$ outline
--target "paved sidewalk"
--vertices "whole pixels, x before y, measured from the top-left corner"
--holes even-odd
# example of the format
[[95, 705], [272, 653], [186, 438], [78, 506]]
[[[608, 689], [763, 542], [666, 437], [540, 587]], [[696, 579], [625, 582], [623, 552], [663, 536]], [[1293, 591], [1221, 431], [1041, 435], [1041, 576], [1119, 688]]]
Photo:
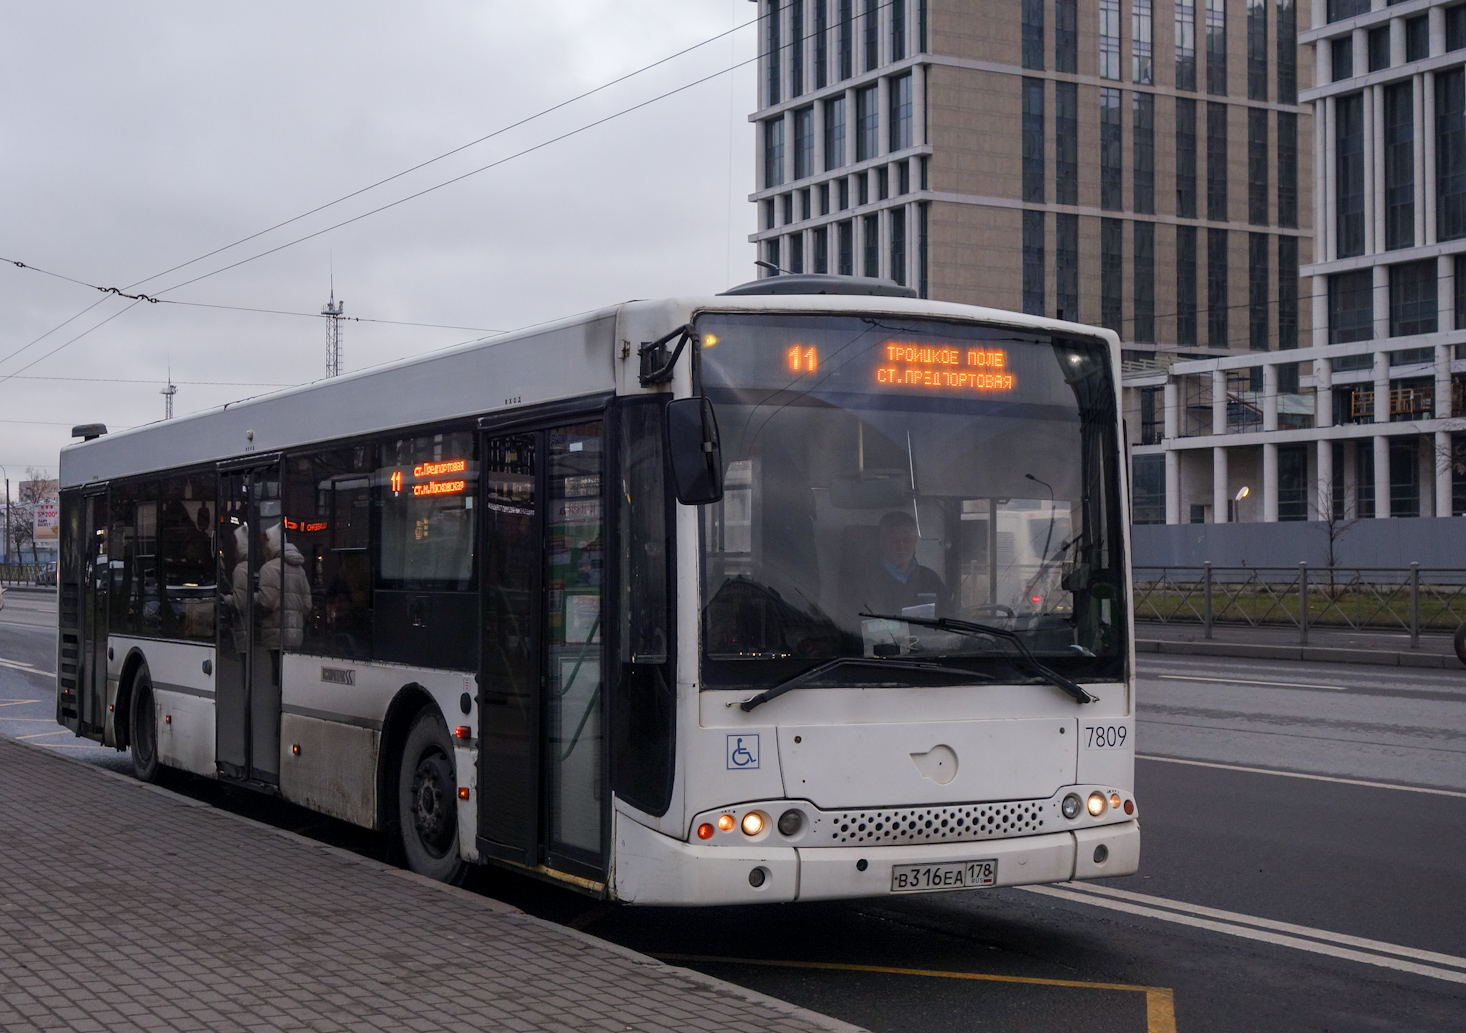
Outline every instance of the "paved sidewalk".
[[1438, 632], [1421, 633], [1418, 648], [1411, 648], [1408, 633], [1383, 630], [1354, 631], [1324, 627], [1309, 628], [1309, 644], [1301, 646], [1297, 627], [1278, 628], [1213, 625], [1211, 640], [1206, 639], [1201, 624], [1136, 622], [1136, 652], [1176, 655], [1204, 655], [1331, 663], [1351, 663], [1464, 670], [1454, 651], [1452, 635]]
[[0, 1030], [210, 1030], [559, 1031], [855, 1031], [855, 1027], [529, 916], [497, 901], [429, 882], [407, 873], [0, 736]]

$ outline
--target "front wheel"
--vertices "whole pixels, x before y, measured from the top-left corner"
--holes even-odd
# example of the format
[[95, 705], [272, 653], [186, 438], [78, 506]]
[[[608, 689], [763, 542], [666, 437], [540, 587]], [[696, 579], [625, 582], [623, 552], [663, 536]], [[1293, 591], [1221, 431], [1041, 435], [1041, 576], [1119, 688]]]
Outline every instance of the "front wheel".
[[467, 873], [467, 865], [460, 856], [457, 816], [457, 784], [452, 746], [446, 726], [432, 707], [423, 709], [414, 720], [404, 745], [398, 781], [398, 825], [407, 865], [412, 871], [438, 881], [458, 885]]
[[1466, 623], [1463, 623], [1454, 636], [1454, 650], [1460, 661], [1466, 665]]
[[131, 759], [135, 777], [144, 782], [153, 782], [159, 773], [157, 723], [150, 673], [146, 665], [140, 667], [134, 678], [128, 717], [129, 725]]

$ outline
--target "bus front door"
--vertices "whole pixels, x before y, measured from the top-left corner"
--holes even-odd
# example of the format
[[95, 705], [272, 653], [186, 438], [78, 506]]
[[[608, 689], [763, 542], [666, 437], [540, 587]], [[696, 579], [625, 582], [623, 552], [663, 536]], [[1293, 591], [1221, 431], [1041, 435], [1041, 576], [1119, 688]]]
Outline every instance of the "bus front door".
[[280, 592], [271, 590], [269, 574], [263, 570], [273, 557], [278, 565], [282, 539], [279, 462], [219, 471], [217, 556], [216, 727], [216, 754], [219, 773], [227, 778], [278, 786], [279, 775], [281, 693]]
[[604, 474], [603, 425], [599, 420], [484, 438], [482, 445], [481, 569], [483, 586], [480, 697], [479, 849], [488, 856], [597, 882], [604, 880], [607, 785], [603, 712]]

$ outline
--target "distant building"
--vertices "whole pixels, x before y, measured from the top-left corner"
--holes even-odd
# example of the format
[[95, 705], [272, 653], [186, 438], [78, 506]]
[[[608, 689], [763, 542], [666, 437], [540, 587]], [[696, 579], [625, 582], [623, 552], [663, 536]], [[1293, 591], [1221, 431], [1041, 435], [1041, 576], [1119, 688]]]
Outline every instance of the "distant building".
[[1127, 423], [1134, 451], [1137, 521], [1226, 520], [1217, 503], [1239, 478], [1264, 496], [1261, 436], [1215, 443], [1194, 438], [1314, 426], [1313, 351], [1281, 357], [1312, 342], [1327, 311], [1313, 304], [1314, 111], [1297, 91], [1312, 80], [1314, 48], [1297, 46], [1326, 15], [1281, 0], [759, 0], [761, 48], [758, 77], [756, 231], [759, 259], [785, 270], [888, 276], [934, 298], [1054, 315], [1113, 328], [1124, 341]]

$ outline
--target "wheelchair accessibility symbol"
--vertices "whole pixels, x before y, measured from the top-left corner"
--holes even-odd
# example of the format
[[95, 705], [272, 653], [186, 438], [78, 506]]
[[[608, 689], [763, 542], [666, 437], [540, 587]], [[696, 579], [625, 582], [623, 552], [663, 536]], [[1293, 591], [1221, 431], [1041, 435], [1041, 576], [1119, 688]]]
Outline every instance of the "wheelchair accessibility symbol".
[[759, 735], [727, 735], [727, 769], [732, 770], [759, 769]]

